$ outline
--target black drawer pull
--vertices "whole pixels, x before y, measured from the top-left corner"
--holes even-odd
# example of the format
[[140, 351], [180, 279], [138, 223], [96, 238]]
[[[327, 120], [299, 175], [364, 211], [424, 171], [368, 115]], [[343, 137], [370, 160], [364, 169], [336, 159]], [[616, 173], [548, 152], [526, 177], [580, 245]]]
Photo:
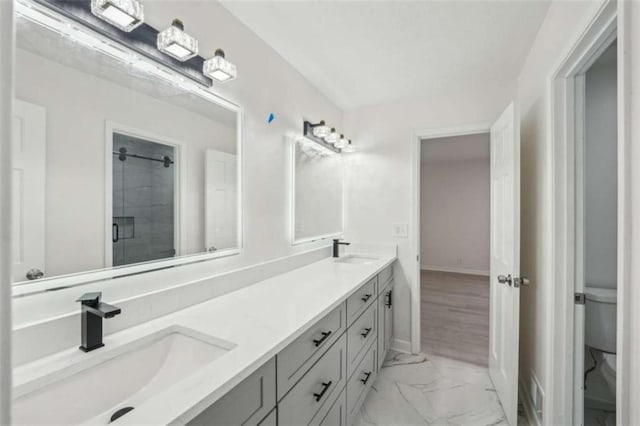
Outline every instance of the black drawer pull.
[[318, 339], [314, 339], [313, 342], [315, 346], [315, 347], [319, 347], [332, 333], [332, 331], [327, 331], [329, 332], [322, 332], [322, 338]]
[[359, 380], [363, 383], [364, 386], [367, 383], [372, 373], [373, 372], [366, 372], [368, 373], [364, 373], [365, 377]]
[[332, 381], [328, 381], [330, 382], [323, 382], [322, 384], [323, 388], [321, 392], [319, 393], [315, 393], [313, 394], [315, 398], [316, 402], [319, 402], [322, 398], [326, 392], [332, 384]]
[[365, 327], [364, 332], [361, 333], [361, 336], [364, 338], [366, 338], [369, 334], [371, 332], [372, 328], [366, 328]]
[[387, 293], [387, 297], [386, 306], [389, 308], [391, 308], [392, 304], [392, 290], [389, 290]]
[[363, 302], [367, 302], [371, 297], [373, 295], [369, 294], [365, 294], [361, 299]]

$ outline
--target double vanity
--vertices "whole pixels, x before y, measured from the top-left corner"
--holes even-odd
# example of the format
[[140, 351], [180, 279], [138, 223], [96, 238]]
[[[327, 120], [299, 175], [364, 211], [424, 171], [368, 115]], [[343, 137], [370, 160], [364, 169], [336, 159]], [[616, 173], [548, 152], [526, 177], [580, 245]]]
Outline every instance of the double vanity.
[[14, 424], [106, 424], [116, 421], [120, 424], [265, 425], [342, 425], [352, 423], [377, 375], [391, 342], [393, 307], [393, 265], [395, 253], [349, 256], [322, 260], [143, 324], [105, 337], [105, 347], [86, 353], [74, 348], [22, 366], [15, 373]]

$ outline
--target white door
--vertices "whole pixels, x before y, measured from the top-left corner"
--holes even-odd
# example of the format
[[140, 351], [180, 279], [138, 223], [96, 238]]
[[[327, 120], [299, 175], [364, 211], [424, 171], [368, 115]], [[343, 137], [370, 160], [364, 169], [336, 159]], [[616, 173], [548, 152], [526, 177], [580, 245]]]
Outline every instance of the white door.
[[12, 218], [12, 282], [27, 281], [27, 271], [34, 270], [45, 272], [45, 167], [46, 143], [46, 110], [42, 107], [22, 101], [16, 99], [14, 109], [12, 156], [13, 165]]
[[237, 247], [237, 174], [236, 155], [213, 150], [207, 150], [205, 168], [205, 212], [206, 216], [205, 225], [205, 250], [214, 251], [229, 248]]
[[517, 425], [518, 365], [519, 327], [519, 311], [520, 205], [520, 157], [519, 122], [515, 105], [511, 103], [491, 128], [491, 178], [490, 287], [490, 341], [489, 366], [490, 374], [510, 425]]

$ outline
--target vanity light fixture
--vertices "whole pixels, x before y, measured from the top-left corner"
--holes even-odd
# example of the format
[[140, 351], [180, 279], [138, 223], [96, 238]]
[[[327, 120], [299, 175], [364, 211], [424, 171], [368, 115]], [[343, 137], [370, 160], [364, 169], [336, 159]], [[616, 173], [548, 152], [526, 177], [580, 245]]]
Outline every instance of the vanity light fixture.
[[[314, 143], [314, 145], [318, 145], [330, 152], [336, 153], [340, 153], [340, 149], [336, 148], [333, 144], [327, 143], [326, 138], [315, 135], [317, 129], [322, 126], [326, 127], [325, 121], [321, 121], [315, 124], [305, 120], [303, 123], [303, 135], [306, 140]], [[320, 134], [323, 134], [321, 130]]]
[[335, 147], [339, 149], [343, 149], [348, 145], [348, 141], [349, 140], [345, 139], [344, 135], [340, 135], [340, 139], [335, 143]]
[[324, 139], [327, 143], [332, 144], [334, 144], [339, 141], [340, 138], [335, 128], [331, 128], [330, 132]]
[[315, 124], [311, 124], [312, 131], [313, 135], [319, 138], [325, 138], [329, 135], [330, 131], [330, 129], [326, 124], [324, 120], [321, 120], [319, 123]]
[[157, 48], [166, 54], [180, 61], [185, 61], [197, 55], [198, 53], [198, 41], [190, 35], [184, 32], [184, 25], [182, 21], [178, 19], [174, 19], [171, 26], [158, 34], [157, 39]]
[[144, 22], [144, 13], [143, 6], [138, 0], [91, 0], [91, 11], [93, 15], [126, 32], [130, 32], [139, 26]]
[[221, 49], [215, 49], [214, 57], [205, 61], [203, 65], [203, 73], [207, 76], [219, 82], [231, 81], [237, 77], [237, 70], [236, 66], [225, 58], [225, 52]]

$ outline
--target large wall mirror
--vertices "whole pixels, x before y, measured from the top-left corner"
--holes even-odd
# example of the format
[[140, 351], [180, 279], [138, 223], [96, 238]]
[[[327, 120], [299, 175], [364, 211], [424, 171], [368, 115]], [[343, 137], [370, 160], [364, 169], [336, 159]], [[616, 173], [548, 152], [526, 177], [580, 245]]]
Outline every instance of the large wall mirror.
[[239, 107], [216, 96], [208, 89], [105, 39], [76, 23], [69, 23], [56, 28], [55, 17], [40, 7], [28, 10], [18, 7], [17, 23], [14, 140], [13, 283], [50, 282], [52, 287], [61, 285], [60, 280], [75, 281], [122, 275], [237, 253], [240, 247], [240, 185], [241, 111]]
[[293, 163], [292, 214], [292, 225], [293, 245], [337, 236], [343, 233], [344, 162], [341, 154], [333, 152], [304, 137], [293, 141]]

